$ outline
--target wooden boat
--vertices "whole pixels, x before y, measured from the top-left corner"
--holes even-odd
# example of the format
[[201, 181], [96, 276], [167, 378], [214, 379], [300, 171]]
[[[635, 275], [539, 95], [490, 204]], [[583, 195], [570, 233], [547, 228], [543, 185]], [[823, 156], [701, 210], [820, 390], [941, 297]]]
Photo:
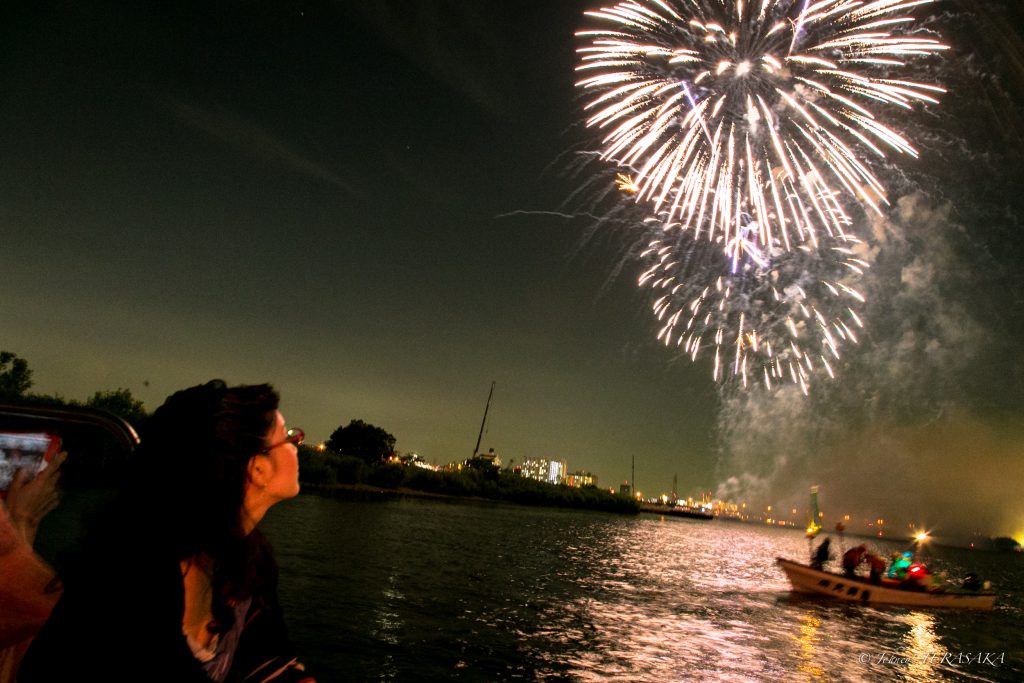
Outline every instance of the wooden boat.
[[992, 610], [997, 594], [990, 592], [951, 588], [940, 590], [918, 590], [899, 587], [899, 582], [885, 581], [880, 585], [870, 583], [868, 579], [860, 577], [850, 578], [842, 575], [815, 569], [803, 564], [777, 557], [777, 562], [785, 573], [795, 592], [815, 594], [848, 601], [866, 604], [884, 604], [917, 607], [945, 607]]

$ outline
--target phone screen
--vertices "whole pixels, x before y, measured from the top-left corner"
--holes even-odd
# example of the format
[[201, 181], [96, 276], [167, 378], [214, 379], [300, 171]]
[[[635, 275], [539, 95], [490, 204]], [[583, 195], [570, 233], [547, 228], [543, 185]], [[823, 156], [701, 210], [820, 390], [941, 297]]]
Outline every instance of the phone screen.
[[60, 438], [55, 435], [43, 432], [0, 432], [0, 498], [4, 498], [17, 471], [21, 469], [28, 469], [33, 477], [44, 469], [60, 449]]

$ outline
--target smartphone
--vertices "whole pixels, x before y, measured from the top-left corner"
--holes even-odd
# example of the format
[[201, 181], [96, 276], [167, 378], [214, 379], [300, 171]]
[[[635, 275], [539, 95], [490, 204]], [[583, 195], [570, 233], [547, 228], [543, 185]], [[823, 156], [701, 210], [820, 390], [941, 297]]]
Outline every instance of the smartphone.
[[44, 470], [60, 450], [61, 441], [58, 435], [42, 432], [0, 432], [0, 499], [6, 498], [7, 492], [18, 470], [27, 468], [33, 477]]

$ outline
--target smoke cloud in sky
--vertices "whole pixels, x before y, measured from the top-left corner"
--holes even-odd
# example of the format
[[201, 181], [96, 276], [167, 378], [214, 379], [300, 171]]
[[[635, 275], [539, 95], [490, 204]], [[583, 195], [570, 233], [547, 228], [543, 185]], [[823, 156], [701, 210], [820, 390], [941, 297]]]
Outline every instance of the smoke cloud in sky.
[[999, 318], [998, 292], [982, 292], [988, 285], [975, 274], [987, 266], [988, 253], [972, 253], [967, 244], [969, 210], [956, 212], [951, 202], [916, 191], [896, 199], [887, 215], [872, 222], [867, 238], [874, 265], [863, 282], [869, 304], [865, 314], [867, 328], [859, 347], [850, 348], [837, 382], [817, 384], [808, 399], [795, 387], [786, 387], [769, 396], [758, 390], [723, 394], [719, 423], [719, 497], [751, 504], [756, 511], [771, 503], [781, 509], [806, 509], [810, 485], [819, 485], [827, 523], [849, 513], [853, 529], [865, 530], [864, 522], [884, 518], [892, 534], [906, 534], [909, 525], [934, 528], [938, 534], [961, 537], [973, 534], [1020, 535], [1024, 528], [1024, 507], [1014, 489], [1024, 473], [1024, 428], [1009, 418], [1015, 391], [996, 399], [991, 394], [1018, 360], [1004, 351], [1006, 321]]
[[893, 535], [905, 535], [908, 524], [927, 527], [942, 536], [964, 539], [975, 533], [1024, 538], [1024, 507], [1018, 489], [1024, 474], [1024, 426], [1019, 416], [1024, 394], [1024, 362], [1018, 350], [1022, 335], [1021, 218], [1024, 214], [1018, 187], [1024, 172], [1019, 132], [1024, 124], [1019, 86], [1024, 82], [1021, 42], [1006, 31], [991, 31], [1018, 9], [993, 3], [982, 14], [967, 6], [934, 19], [954, 47], [940, 71], [948, 91], [940, 108], [907, 122], [923, 149], [920, 162], [894, 161], [887, 171], [891, 203], [883, 216], [866, 216], [855, 226], [868, 247], [871, 267], [861, 284], [867, 299], [864, 334], [858, 347], [849, 348], [838, 381], [818, 384], [806, 400], [794, 386], [772, 393], [723, 391], [719, 421], [718, 496], [748, 503], [756, 512], [768, 505], [807, 511], [809, 485], [820, 485], [819, 502], [828, 524], [849, 513], [853, 526], [882, 517]]
[[[723, 448], [730, 449], [721, 462], [722, 481], [717, 492], [721, 498], [746, 502], [755, 513], [772, 504], [776, 510], [799, 509], [798, 523], [805, 521], [809, 486], [820, 486], [819, 499], [827, 527], [849, 514], [851, 530], [866, 531], [865, 522], [885, 518], [887, 535], [906, 535], [911, 528], [926, 528], [936, 535], [961, 539], [974, 535], [1011, 535], [1019, 538], [1024, 529], [1024, 504], [1017, 490], [1024, 474], [1024, 434], [1020, 429], [956, 409], [945, 412], [933, 420], [902, 424], [887, 419], [877, 419], [856, 430], [843, 430], [832, 424], [823, 427], [810, 402], [795, 403], [788, 414], [782, 403], [766, 402], [764, 412], [790, 426], [785, 429], [751, 429], [742, 436], [734, 432], [723, 435]], [[730, 426], [750, 414], [749, 405], [722, 413], [723, 426]]]
[[163, 100], [173, 115], [186, 124], [252, 157], [281, 166], [295, 172], [324, 182], [348, 194], [355, 194], [353, 186], [328, 167], [312, 158], [306, 153], [257, 124], [223, 108], [204, 108], [166, 96]]
[[[891, 203], [883, 216], [864, 217], [856, 229], [867, 245], [872, 266], [861, 284], [867, 298], [864, 333], [859, 347], [849, 348], [837, 381], [817, 384], [807, 400], [792, 386], [773, 393], [723, 391], [719, 419], [718, 496], [760, 508], [769, 504], [806, 514], [809, 485], [821, 486], [819, 497], [827, 526], [849, 513], [855, 526], [882, 517], [893, 536], [905, 534], [911, 524], [962, 539], [971, 534], [1024, 536], [1024, 505], [1017, 489], [1024, 475], [1024, 426], [1019, 419], [1024, 373], [1018, 347], [1022, 332], [1020, 218], [1024, 213], [1017, 185], [1024, 172], [1021, 146], [1013, 144], [1021, 120], [1021, 101], [1013, 89], [1022, 76], [1011, 57], [1020, 51], [1016, 43], [1003, 51], [998, 41], [965, 41], [943, 65], [943, 80], [949, 89], [941, 109], [910, 122], [922, 143], [922, 160], [911, 165], [900, 159], [888, 169]], [[952, 35], [968, 38], [992, 17], [975, 18], [971, 14], [944, 18], [964, 22]]]
[[[1024, 401], [1024, 359], [1019, 358], [1018, 340], [1024, 337], [1024, 278], [1018, 265], [1024, 257], [1024, 201], [1017, 186], [1024, 175], [1024, 66], [1024, 44], [1011, 32], [995, 31], [1021, 13], [1012, 3], [988, 2], [983, 11], [965, 2], [947, 4], [939, 14], [924, 18], [925, 33], [942, 37], [952, 48], [942, 61], [926, 64], [928, 78], [949, 88], [940, 106], [890, 114], [920, 152], [920, 159], [898, 154], [874, 162], [888, 194], [880, 214], [849, 206], [854, 233], [864, 240], [856, 255], [872, 265], [863, 277], [845, 282], [865, 294], [859, 345], [844, 345], [835, 381], [814, 379], [809, 397], [787, 382], [768, 392], [755, 382], [747, 389], [720, 383], [717, 425], [717, 498], [748, 505], [750, 511], [799, 509], [797, 522], [806, 521], [809, 486], [819, 485], [821, 509], [832, 523], [850, 514], [852, 530], [866, 531], [865, 522], [883, 518], [891, 535], [904, 535], [912, 524], [961, 541], [971, 535], [1012, 535], [1024, 542], [1024, 506], [1015, 488], [1024, 474], [1024, 426], [1017, 416]], [[583, 152], [569, 171], [583, 170], [577, 200], [598, 218], [584, 241], [607, 235], [626, 243], [609, 280], [633, 276], [643, 268], [639, 255], [653, 239], [663, 239], [659, 223], [645, 224], [646, 207], [620, 197], [609, 168], [594, 173], [595, 160]], [[688, 261], [695, 252], [678, 243], [675, 247]]]

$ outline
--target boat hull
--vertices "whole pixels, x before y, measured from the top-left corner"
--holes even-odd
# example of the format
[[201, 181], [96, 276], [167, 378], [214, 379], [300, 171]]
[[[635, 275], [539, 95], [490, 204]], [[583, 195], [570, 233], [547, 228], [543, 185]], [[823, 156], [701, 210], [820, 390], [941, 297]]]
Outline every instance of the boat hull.
[[795, 592], [815, 594], [852, 602], [867, 604], [885, 604], [918, 607], [959, 608], [992, 610], [997, 595], [988, 592], [918, 591], [873, 584], [862, 578], [850, 578], [829, 572], [814, 569], [808, 566], [782, 558], [777, 558], [777, 562], [785, 573]]

